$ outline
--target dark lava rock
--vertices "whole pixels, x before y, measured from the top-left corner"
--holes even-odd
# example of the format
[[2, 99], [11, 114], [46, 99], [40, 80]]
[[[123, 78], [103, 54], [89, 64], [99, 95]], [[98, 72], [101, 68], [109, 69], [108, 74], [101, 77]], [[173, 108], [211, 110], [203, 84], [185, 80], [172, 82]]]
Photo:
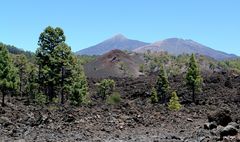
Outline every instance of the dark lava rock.
[[5, 114], [5, 110], [2, 108], [0, 108], [0, 114]]
[[219, 110], [215, 112], [208, 115], [208, 120], [209, 122], [213, 122], [215, 121], [217, 125], [227, 126], [228, 124], [228, 123], [232, 122], [232, 119], [230, 115], [230, 111], [228, 110], [222, 109], [224, 110]]
[[222, 76], [221, 76], [217, 74], [218, 75], [213, 75], [210, 77], [208, 77], [210, 78], [206, 80], [208, 84], [209, 83], [219, 83], [223, 80]]
[[228, 78], [225, 83], [225, 85], [224, 83], [225, 87], [227, 87], [231, 89], [233, 88], [233, 84], [232, 83], [231, 78]]

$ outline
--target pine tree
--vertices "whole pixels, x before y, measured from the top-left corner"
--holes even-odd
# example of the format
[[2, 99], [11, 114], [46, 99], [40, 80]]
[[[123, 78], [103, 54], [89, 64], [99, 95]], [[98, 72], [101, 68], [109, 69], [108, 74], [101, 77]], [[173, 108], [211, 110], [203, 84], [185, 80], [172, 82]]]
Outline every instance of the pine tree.
[[166, 104], [166, 98], [169, 91], [169, 87], [170, 89], [168, 79], [166, 72], [163, 67], [162, 65], [160, 68], [160, 69], [157, 81], [156, 88], [158, 94], [158, 98], [162, 100], [160, 101], [164, 104]]
[[189, 65], [186, 77], [186, 83], [188, 87], [192, 90], [192, 100], [195, 104], [195, 92], [197, 91], [201, 91], [202, 77], [201, 77], [199, 68], [194, 55], [193, 53], [190, 58]]
[[179, 103], [179, 99], [176, 92], [173, 92], [169, 103], [168, 106], [169, 109], [172, 110], [176, 110], [176, 111], [180, 109], [181, 108], [181, 104]]
[[73, 62], [72, 62], [74, 54], [71, 52], [71, 48], [66, 44], [64, 43], [62, 43], [55, 47], [54, 50], [52, 54], [52, 58], [51, 58], [54, 65], [55, 66], [53, 71], [55, 76], [55, 79], [61, 84], [56, 84], [58, 88], [59, 87], [60, 87], [61, 93], [61, 104], [64, 104], [65, 97], [64, 96], [65, 93], [70, 93], [71, 81], [73, 73]]
[[73, 62], [74, 63], [73, 70], [73, 79], [71, 91], [71, 95], [70, 97], [71, 103], [78, 106], [83, 103], [87, 103], [86, 100], [87, 102], [88, 89], [87, 80], [83, 70], [83, 68], [79, 59], [75, 58], [72, 59], [74, 59]]
[[6, 106], [5, 105], [5, 95], [9, 93], [11, 91], [17, 89], [18, 83], [19, 83], [19, 79], [17, 75], [17, 71], [13, 64], [12, 59], [11, 59], [6, 47], [4, 46], [0, 46], [0, 88], [2, 95], [2, 107]]
[[151, 102], [153, 103], [157, 103], [158, 101], [158, 97], [156, 89], [153, 87], [152, 86], [151, 95]]
[[21, 96], [25, 93], [26, 93], [26, 86], [28, 77], [27, 70], [28, 66], [28, 62], [27, 57], [23, 54], [19, 54], [21, 55], [15, 55], [14, 58], [14, 63], [18, 70], [19, 79], [20, 79], [19, 87], [19, 91]]
[[38, 87], [37, 80], [37, 67], [33, 64], [29, 64], [29, 65], [27, 69], [28, 75], [26, 87], [26, 92], [28, 95], [28, 101], [31, 101], [29, 100], [34, 101], [35, 99], [35, 97], [37, 93], [37, 85]]

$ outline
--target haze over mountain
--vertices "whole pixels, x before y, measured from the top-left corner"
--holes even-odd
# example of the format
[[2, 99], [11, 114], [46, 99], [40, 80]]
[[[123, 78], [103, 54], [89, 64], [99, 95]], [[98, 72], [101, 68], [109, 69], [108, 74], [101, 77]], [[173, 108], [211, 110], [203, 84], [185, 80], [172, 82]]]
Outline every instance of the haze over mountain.
[[190, 54], [195, 53], [193, 54], [198, 54], [206, 56], [213, 58], [217, 60], [221, 60], [235, 58], [238, 56], [232, 54], [228, 54], [220, 51], [215, 50], [206, 46], [196, 42], [192, 40], [187, 40], [176, 38], [170, 38], [168, 39], [164, 39], [166, 40], [156, 42], [149, 45], [144, 46], [133, 50], [134, 52], [141, 53], [147, 52], [148, 50], [152, 52], [158, 52], [165, 51], [172, 55]]
[[150, 44], [141, 41], [129, 39], [125, 37], [125, 36], [121, 34], [117, 34], [111, 38], [104, 41], [98, 44], [81, 50], [77, 52], [76, 53], [76, 54], [81, 55], [101, 55], [115, 49], [124, 50], [132, 51], [133, 50], [139, 47], [144, 46]]

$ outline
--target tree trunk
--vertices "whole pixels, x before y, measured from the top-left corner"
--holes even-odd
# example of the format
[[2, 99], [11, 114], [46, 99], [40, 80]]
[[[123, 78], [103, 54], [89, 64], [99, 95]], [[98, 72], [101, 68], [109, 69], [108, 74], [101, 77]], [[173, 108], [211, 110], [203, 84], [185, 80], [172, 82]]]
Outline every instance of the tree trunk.
[[49, 88], [48, 92], [49, 96], [49, 101], [52, 102], [53, 100], [54, 95], [53, 94], [53, 86], [51, 85], [47, 88]]
[[20, 75], [20, 88], [19, 86], [20, 93], [21, 98], [22, 96], [22, 72]]
[[192, 100], [194, 104], [195, 102], [195, 87], [193, 85], [192, 92]]
[[61, 104], [64, 104], [64, 88], [63, 90], [64, 82], [64, 69], [62, 66], [61, 71]]
[[165, 104], [166, 104], [166, 95], [167, 94], [163, 93], [162, 98], [162, 103]]
[[6, 106], [5, 105], [5, 91], [3, 91], [2, 94], [3, 95], [2, 98], [2, 107]]

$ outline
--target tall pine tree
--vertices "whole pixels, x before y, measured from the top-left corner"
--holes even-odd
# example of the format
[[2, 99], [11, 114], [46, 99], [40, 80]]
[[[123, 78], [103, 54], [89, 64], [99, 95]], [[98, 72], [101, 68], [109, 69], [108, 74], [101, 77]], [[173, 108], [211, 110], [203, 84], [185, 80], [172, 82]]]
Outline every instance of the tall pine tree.
[[56, 95], [56, 87], [59, 83], [57, 79], [56, 80], [56, 75], [55, 73], [56, 67], [53, 53], [55, 48], [59, 45], [65, 42], [65, 37], [64, 33], [62, 29], [57, 27], [58, 28], [53, 28], [49, 26], [49, 27], [46, 28], [43, 33], [41, 33], [39, 38], [38, 45], [40, 46], [37, 50], [36, 55], [37, 59], [37, 63], [39, 67], [39, 69], [38, 82], [40, 86], [39, 91], [42, 89], [45, 95], [46, 94], [47, 94], [50, 102], [52, 102], [53, 99]]
[[83, 70], [83, 68], [81, 64], [80, 60], [75, 57], [73, 63], [74, 63], [73, 70], [73, 76], [72, 89], [72, 93], [70, 97], [71, 103], [75, 105], [79, 105], [83, 103], [86, 103], [87, 100], [88, 90], [87, 80]]
[[17, 88], [19, 81], [19, 77], [17, 75], [17, 71], [13, 64], [12, 59], [11, 59], [6, 47], [4, 46], [0, 46], [0, 88], [2, 95], [2, 107], [6, 106], [5, 105], [5, 95], [9, 93], [11, 91], [17, 89]]
[[195, 95], [196, 91], [201, 91], [202, 80], [203, 80], [200, 74], [200, 71], [198, 65], [196, 61], [195, 56], [193, 53], [190, 58], [188, 69], [186, 77], [186, 82], [187, 86], [191, 89], [192, 93], [192, 100], [195, 104]]

